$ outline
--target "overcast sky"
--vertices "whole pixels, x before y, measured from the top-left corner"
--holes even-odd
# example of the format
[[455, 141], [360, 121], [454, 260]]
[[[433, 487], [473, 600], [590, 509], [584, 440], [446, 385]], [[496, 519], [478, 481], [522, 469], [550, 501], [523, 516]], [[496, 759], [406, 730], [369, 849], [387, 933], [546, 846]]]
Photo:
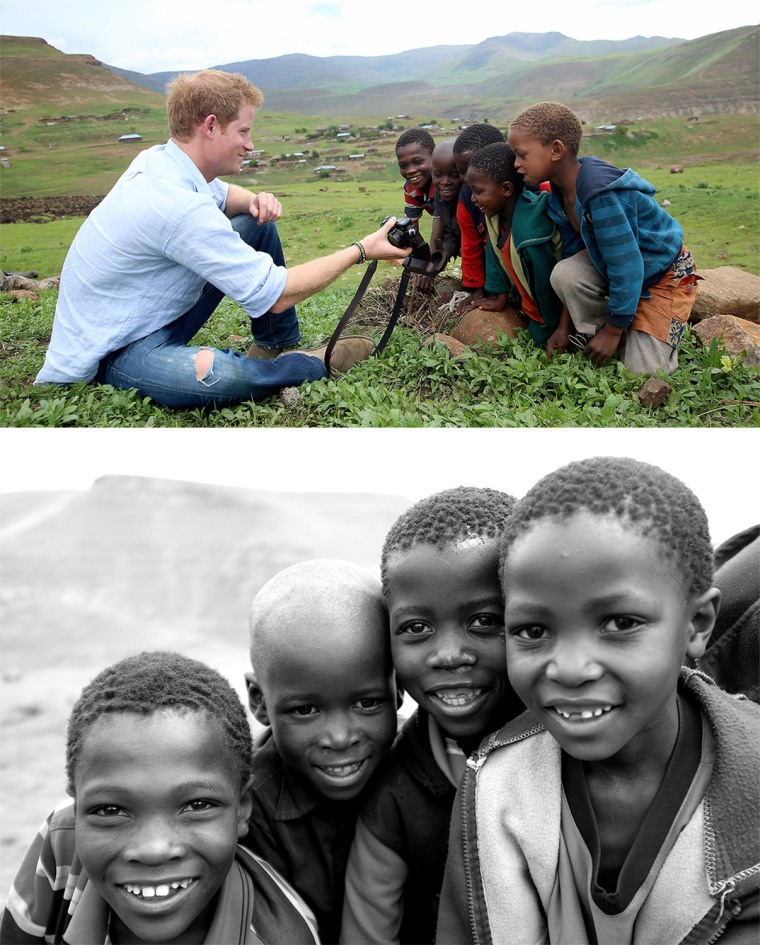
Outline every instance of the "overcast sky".
[[639, 35], [689, 39], [758, 22], [757, 6], [749, 0], [725, 0], [681, 6], [669, 0], [589, 0], [573, 3], [563, 0], [546, 0], [541, 4], [476, 4], [470, 8], [459, 0], [431, 0], [428, 6], [368, 3], [363, 0], [286, 0], [277, 3], [260, 0], [143, 0], [110, 3], [98, 0], [0, 0], [0, 18], [2, 34], [38, 36], [65, 53], [88, 53], [107, 64], [145, 73], [194, 69], [296, 53], [322, 57], [334, 55], [386, 55], [434, 45], [476, 44], [487, 38], [515, 32], [557, 31], [576, 39], [624, 39]]
[[85, 490], [101, 475], [135, 475], [233, 486], [268, 491], [362, 492], [401, 495], [413, 500], [443, 489], [461, 485], [490, 486], [520, 496], [541, 476], [567, 462], [593, 455], [626, 455], [661, 466], [684, 481], [697, 494], [707, 511], [714, 540], [718, 542], [760, 520], [760, 502], [755, 484], [760, 446], [757, 430], [596, 430], [592, 429], [522, 430], [318, 430], [266, 429], [238, 430], [6, 430], [2, 431], [3, 462], [0, 466], [0, 493], [68, 489]]

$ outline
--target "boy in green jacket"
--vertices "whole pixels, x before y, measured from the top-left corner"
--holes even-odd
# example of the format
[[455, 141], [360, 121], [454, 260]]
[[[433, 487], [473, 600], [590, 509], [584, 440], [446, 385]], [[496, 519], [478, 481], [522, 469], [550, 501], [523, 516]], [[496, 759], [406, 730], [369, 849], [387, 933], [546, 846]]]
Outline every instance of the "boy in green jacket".
[[477, 307], [486, 311], [500, 311], [506, 306], [512, 285], [518, 291], [521, 302], [521, 310], [533, 339], [552, 353], [552, 338], [560, 320], [562, 302], [551, 287], [550, 276], [555, 264], [561, 256], [561, 241], [556, 227], [546, 212], [547, 193], [525, 190], [521, 176], [515, 170], [515, 156], [508, 144], [497, 142], [484, 147], [471, 157], [465, 179], [471, 189], [473, 200], [485, 214], [489, 240], [486, 258], [486, 290], [492, 296], [478, 301]]

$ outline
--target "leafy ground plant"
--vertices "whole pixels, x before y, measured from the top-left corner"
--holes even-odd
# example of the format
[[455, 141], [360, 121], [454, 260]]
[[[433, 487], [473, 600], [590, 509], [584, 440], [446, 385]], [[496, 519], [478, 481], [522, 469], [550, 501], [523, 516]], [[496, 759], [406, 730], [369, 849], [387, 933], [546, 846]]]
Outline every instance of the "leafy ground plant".
[[[396, 328], [381, 358], [364, 362], [336, 381], [325, 380], [301, 386], [297, 403], [287, 408], [279, 397], [206, 411], [165, 409], [134, 391], [119, 391], [105, 385], [33, 386], [32, 382], [43, 360], [55, 308], [55, 291], [47, 291], [39, 301], [0, 302], [0, 321], [4, 340], [0, 366], [0, 425], [16, 427], [605, 427], [760, 427], [760, 373], [740, 358], [730, 358], [718, 341], [705, 348], [688, 329], [682, 344], [679, 369], [667, 379], [673, 389], [663, 407], [642, 406], [636, 395], [645, 378], [629, 374], [619, 362], [598, 370], [583, 356], [567, 354], [551, 360], [532, 343], [526, 331], [514, 340], [502, 335], [496, 343], [453, 358], [442, 344], [424, 345], [424, 338], [412, 328]], [[329, 335], [352, 295], [351, 290], [336, 288], [320, 294], [299, 307], [306, 344], [316, 344]], [[197, 338], [198, 343], [245, 349], [249, 340], [247, 318], [239, 307], [226, 300]]]

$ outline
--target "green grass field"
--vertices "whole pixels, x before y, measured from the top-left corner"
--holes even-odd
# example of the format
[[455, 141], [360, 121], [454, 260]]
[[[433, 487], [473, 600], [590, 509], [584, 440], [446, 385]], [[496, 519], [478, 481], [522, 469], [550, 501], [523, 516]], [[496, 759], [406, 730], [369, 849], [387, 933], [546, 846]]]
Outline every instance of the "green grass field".
[[[729, 426], [760, 426], [760, 383], [758, 371], [727, 355], [718, 344], [705, 351], [689, 332], [683, 342], [679, 370], [669, 379], [675, 390], [662, 408], [641, 407], [635, 395], [643, 380], [628, 374], [618, 363], [597, 371], [583, 359], [568, 355], [551, 362], [523, 336], [453, 360], [441, 346], [422, 348], [420, 335], [409, 329], [397, 328], [382, 359], [361, 364], [337, 383], [320, 382], [302, 387], [299, 405], [286, 409], [278, 398], [207, 412], [165, 410], [134, 394], [96, 386], [32, 387], [32, 381], [42, 363], [54, 313], [55, 291], [49, 291], [37, 302], [0, 301], [0, 328], [3, 348], [0, 363], [0, 424], [7, 426]], [[652, 182], [681, 225], [700, 269], [729, 265], [760, 274], [760, 202], [757, 163], [750, 158], [751, 134], [757, 119], [723, 115], [696, 129], [677, 119], [650, 122], [590, 141], [586, 150], [623, 166], [633, 166]], [[357, 165], [343, 178], [316, 178], [310, 167], [251, 169], [237, 181], [256, 190], [271, 190], [282, 200], [285, 210], [280, 227], [289, 266], [333, 251], [374, 230], [386, 214], [401, 214], [401, 180], [391, 159], [371, 178]], [[0, 225], [0, 257], [4, 270], [38, 270], [43, 277], [59, 274], [67, 251], [83, 218]], [[316, 344], [329, 336], [358, 284], [361, 272], [355, 268], [299, 309], [305, 344]], [[92, 143], [71, 147], [70, 173], [88, 181], [87, 188], [64, 183], [52, 168], [36, 165], [33, 176], [35, 193], [94, 193], [92, 169], [109, 152]], [[247, 347], [249, 330], [244, 312], [226, 300], [196, 339], [200, 344]], [[297, 125], [280, 124], [292, 148]], [[731, 141], [731, 154], [720, 161], [720, 142]], [[393, 272], [388, 266], [379, 267], [375, 285]], [[134, 151], [109, 172], [117, 177]], [[676, 163], [684, 166], [682, 174], [669, 172]], [[304, 124], [303, 115], [289, 118]]]

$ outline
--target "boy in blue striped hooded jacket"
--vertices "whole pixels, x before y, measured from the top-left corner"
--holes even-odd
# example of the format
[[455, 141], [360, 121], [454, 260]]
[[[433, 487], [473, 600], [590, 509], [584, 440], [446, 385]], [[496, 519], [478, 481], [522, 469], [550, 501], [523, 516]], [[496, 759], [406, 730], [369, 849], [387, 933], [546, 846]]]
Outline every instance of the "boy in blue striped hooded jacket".
[[[633, 373], [673, 372], [678, 365], [678, 348], [696, 297], [696, 267], [690, 252], [684, 245], [681, 225], [654, 199], [655, 187], [631, 169], [620, 169], [596, 157], [578, 157], [582, 134], [581, 120], [569, 107], [557, 102], [541, 102], [522, 111], [512, 121], [507, 141], [516, 154], [516, 167], [527, 185], [538, 186], [543, 180], [552, 183], [548, 211], [561, 230], [565, 255], [551, 273], [552, 286], [567, 308], [550, 348], [565, 352], [573, 329], [582, 336], [583, 350], [597, 366], [607, 365], [619, 349], [623, 364]], [[580, 251], [570, 256], [567, 252], [574, 240]]]

